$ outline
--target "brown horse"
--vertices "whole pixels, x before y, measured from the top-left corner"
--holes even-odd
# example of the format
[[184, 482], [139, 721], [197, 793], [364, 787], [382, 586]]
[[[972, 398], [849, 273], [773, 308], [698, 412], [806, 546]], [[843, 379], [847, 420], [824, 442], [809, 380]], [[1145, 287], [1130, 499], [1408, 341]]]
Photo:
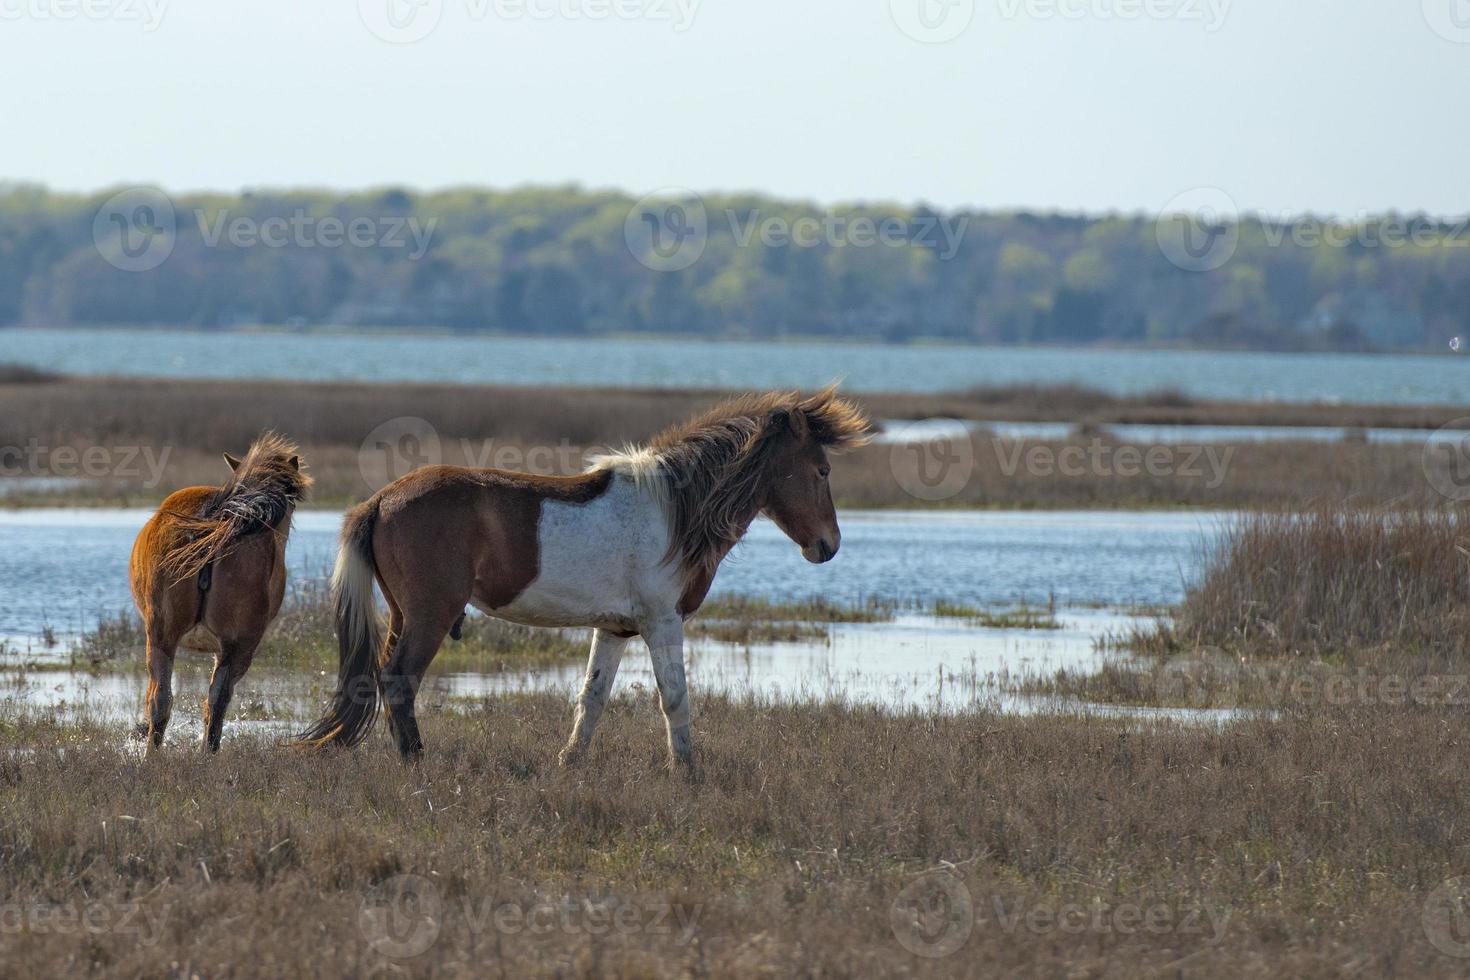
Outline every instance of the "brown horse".
[[131, 587], [146, 631], [148, 672], [147, 717], [136, 729], [154, 749], [162, 743], [171, 712], [173, 661], [178, 647], [216, 655], [204, 716], [207, 748], [218, 750], [224, 717], [235, 683], [247, 672], [265, 629], [278, 613], [283, 598], [286, 576], [284, 554], [294, 508], [303, 500], [309, 483], [294, 445], [269, 432], [255, 442], [243, 460], [224, 453], [234, 477], [222, 487], [190, 487], [171, 494], [138, 535], [131, 556]]
[[[417, 689], [427, 667], [469, 603], [493, 617], [536, 626], [595, 628], [589, 662], [563, 764], [577, 760], [589, 744], [629, 638], [641, 634], [650, 648], [673, 760], [690, 765], [691, 747], [683, 654], [683, 621], [700, 607], [721, 561], [760, 513], [769, 516], [811, 562], [826, 562], [838, 552], [840, 533], [828, 482], [827, 450], [861, 445], [869, 424], [857, 409], [829, 388], [807, 399], [795, 393], [740, 397], [656, 437], [647, 447], [600, 458], [583, 474], [564, 478], [445, 466], [424, 467], [385, 487], [347, 515], [333, 581], [340, 660], [338, 690], [326, 715], [301, 737], [307, 744], [352, 746], [368, 734], [382, 696], [399, 751], [406, 758], [420, 754], [423, 746], [414, 712]], [[384, 637], [374, 603], [374, 580], [386, 597], [390, 620]]]

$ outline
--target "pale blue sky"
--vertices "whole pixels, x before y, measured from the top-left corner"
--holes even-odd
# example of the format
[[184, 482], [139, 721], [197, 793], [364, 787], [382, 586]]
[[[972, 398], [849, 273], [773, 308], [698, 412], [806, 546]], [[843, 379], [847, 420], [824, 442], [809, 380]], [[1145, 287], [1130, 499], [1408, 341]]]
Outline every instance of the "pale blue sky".
[[[1152, 0], [975, 0], [970, 26], [944, 43], [919, 43], [899, 29], [889, 0], [589, 0], [640, 6], [650, 15], [637, 20], [496, 15], [492, 0], [432, 0], [406, 28], [415, 31], [442, 1], [437, 28], [413, 44], [387, 44], [363, 20], [384, 24], [385, 0], [90, 0], [107, 18], [57, 19], [74, 0], [0, 0], [0, 178], [30, 179], [68, 190], [147, 181], [175, 190], [256, 186], [491, 185], [574, 182], [641, 193], [672, 185], [704, 191], [749, 189], [820, 201], [889, 200], [956, 206], [1153, 211], [1191, 187], [1219, 186], [1244, 210], [1347, 214], [1393, 208], [1457, 214], [1470, 210], [1470, 124], [1463, 104], [1470, 79], [1470, 0]], [[941, 35], [963, 24], [966, 0], [952, 0], [951, 20], [929, 18]], [[578, 0], [498, 0], [554, 11]], [[1117, 2], [1170, 16], [1121, 19]], [[892, 0], [898, 19], [915, 25], [910, 0]], [[679, 4], [694, 4], [692, 23], [678, 30]]]

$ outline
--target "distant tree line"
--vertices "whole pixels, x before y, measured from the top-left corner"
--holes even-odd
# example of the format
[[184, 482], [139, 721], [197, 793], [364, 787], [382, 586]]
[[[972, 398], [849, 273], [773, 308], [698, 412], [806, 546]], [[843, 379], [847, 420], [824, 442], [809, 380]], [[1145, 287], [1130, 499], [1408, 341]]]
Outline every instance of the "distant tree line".
[[1200, 248], [1229, 247], [1197, 264], [1172, 254], [1153, 215], [1080, 216], [1015, 212], [950, 212], [873, 205], [825, 207], [752, 195], [707, 196], [698, 201], [638, 202], [626, 195], [567, 187], [418, 193], [395, 189], [356, 193], [252, 191], [236, 195], [101, 192], [85, 196], [0, 184], [0, 325], [162, 324], [214, 329], [246, 324], [395, 326], [579, 336], [637, 333], [746, 338], [790, 336], [1015, 343], [1179, 345], [1261, 349], [1442, 349], [1470, 330], [1470, 232], [1458, 222], [1390, 215], [1351, 225], [1255, 218], [1201, 232]]

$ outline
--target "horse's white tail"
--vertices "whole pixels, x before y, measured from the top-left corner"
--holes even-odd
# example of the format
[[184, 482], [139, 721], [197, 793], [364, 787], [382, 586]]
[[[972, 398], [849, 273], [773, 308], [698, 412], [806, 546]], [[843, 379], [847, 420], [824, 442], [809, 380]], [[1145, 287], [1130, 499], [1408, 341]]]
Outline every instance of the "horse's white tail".
[[373, 593], [375, 574], [372, 539], [377, 513], [377, 499], [372, 499], [349, 512], [345, 518], [332, 583], [339, 651], [339, 685], [327, 713], [308, 730], [297, 737], [300, 742], [317, 747], [329, 745], [349, 747], [358, 743], [369, 733], [378, 713], [379, 654], [382, 647], [382, 630]]

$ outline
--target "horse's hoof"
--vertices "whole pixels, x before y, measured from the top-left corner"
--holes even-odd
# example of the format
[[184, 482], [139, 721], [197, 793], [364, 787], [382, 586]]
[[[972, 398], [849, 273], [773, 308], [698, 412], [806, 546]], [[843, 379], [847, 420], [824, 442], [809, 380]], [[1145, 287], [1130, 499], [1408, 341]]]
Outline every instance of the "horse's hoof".
[[558, 763], [561, 768], [565, 769], [574, 768], [580, 764], [584, 757], [584, 751], [569, 746], [563, 749], [558, 756]]

